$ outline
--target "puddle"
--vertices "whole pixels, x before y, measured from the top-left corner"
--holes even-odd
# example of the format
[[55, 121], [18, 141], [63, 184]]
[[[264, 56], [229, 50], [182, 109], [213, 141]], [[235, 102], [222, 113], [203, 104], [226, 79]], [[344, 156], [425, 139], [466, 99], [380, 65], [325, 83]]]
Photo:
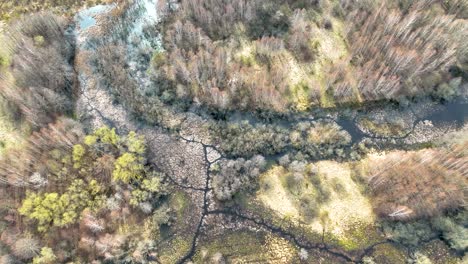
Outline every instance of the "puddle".
[[109, 10], [115, 6], [116, 5], [98, 5], [82, 11], [78, 13], [77, 18], [77, 22], [78, 20], [80, 30], [85, 30], [95, 25], [96, 23], [96, 16]]

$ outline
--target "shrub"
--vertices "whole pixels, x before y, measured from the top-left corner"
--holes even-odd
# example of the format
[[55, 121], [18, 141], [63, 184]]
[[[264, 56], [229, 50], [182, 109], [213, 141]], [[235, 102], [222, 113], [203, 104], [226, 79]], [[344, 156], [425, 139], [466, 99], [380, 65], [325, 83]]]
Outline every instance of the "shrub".
[[266, 164], [265, 160], [262, 156], [258, 155], [248, 160], [241, 158], [234, 160], [223, 161], [220, 165], [220, 171], [213, 176], [213, 187], [216, 198], [222, 201], [230, 200], [235, 194], [242, 190], [248, 190], [256, 187], [256, 179], [265, 169]]
[[4, 255], [0, 257], [0, 264], [18, 264], [22, 263], [18, 261], [14, 256], [7, 254], [8, 255]]
[[62, 227], [71, 225], [77, 220], [82, 211], [86, 208], [93, 210], [101, 207], [103, 203], [102, 189], [94, 179], [86, 185], [81, 179], [72, 182], [65, 193], [60, 195], [57, 193], [47, 193], [43, 195], [29, 192], [24, 200], [19, 210], [20, 214], [25, 216], [30, 219], [37, 221], [38, 227], [38, 231], [43, 232], [48, 230], [51, 226]]
[[226, 260], [225, 259], [221, 253], [218, 252], [214, 254], [211, 259], [210, 264], [226, 264]]
[[143, 179], [138, 187], [134, 188], [131, 193], [130, 204], [134, 206], [138, 205], [141, 209], [151, 212], [152, 210], [152, 205], [163, 193], [164, 186], [161, 182], [161, 179], [156, 175], [152, 176], [154, 177]]
[[41, 250], [40, 255], [33, 258], [33, 264], [51, 264], [56, 263], [56, 260], [57, 258], [53, 252], [51, 248], [47, 247], [43, 247]]
[[416, 248], [425, 243], [435, 238], [443, 238], [452, 249], [461, 252], [465, 252], [468, 246], [466, 241], [467, 233], [466, 227], [463, 226], [467, 215], [466, 209], [454, 214], [448, 214], [430, 219], [426, 219], [404, 222], [384, 221], [382, 224], [382, 229], [386, 236], [395, 241], [407, 247]]
[[299, 257], [302, 261], [306, 261], [307, 260], [309, 255], [308, 254], [307, 250], [303, 248], [301, 248], [299, 252]]
[[406, 246], [415, 247], [421, 244], [422, 242], [427, 241], [436, 236], [437, 236], [437, 231], [432, 229], [427, 221], [418, 221], [414, 222], [405, 223], [397, 222], [384, 222], [383, 227], [383, 232], [393, 240]]
[[289, 142], [288, 132], [287, 129], [277, 126], [263, 125], [253, 126], [247, 123], [235, 123], [217, 122], [219, 123], [212, 124], [211, 131], [219, 139], [223, 138], [223, 141], [218, 142], [222, 150], [234, 156], [250, 157], [258, 153], [265, 155], [273, 155], [281, 152], [288, 146]]
[[17, 240], [13, 246], [12, 250], [14, 255], [23, 260], [29, 260], [33, 258], [39, 254], [40, 250], [39, 244], [37, 240], [32, 238], [21, 238]]
[[451, 248], [459, 252], [465, 252], [468, 248], [468, 230], [464, 224], [467, 218], [468, 214], [466, 210], [464, 210], [456, 215], [451, 217], [447, 216], [437, 217], [431, 221], [432, 225], [436, 230], [441, 230], [443, 238], [447, 241]]
[[115, 164], [115, 168], [113, 172], [113, 181], [120, 181], [127, 184], [141, 179], [144, 172], [144, 168], [142, 163], [142, 159], [131, 153], [125, 153], [116, 160]]
[[450, 100], [454, 98], [458, 95], [459, 88], [462, 82], [462, 77], [452, 79], [449, 83], [442, 83], [435, 89], [434, 96], [441, 99], [446, 100]]

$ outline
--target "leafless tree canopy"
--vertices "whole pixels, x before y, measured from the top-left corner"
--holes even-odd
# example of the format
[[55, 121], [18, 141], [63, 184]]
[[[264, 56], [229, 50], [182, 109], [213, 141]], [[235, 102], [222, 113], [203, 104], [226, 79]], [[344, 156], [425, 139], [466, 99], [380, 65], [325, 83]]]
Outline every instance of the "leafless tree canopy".
[[48, 13], [41, 13], [26, 17], [12, 25], [8, 32], [8, 46], [12, 56], [12, 60], [6, 72], [0, 73], [0, 92], [20, 109], [20, 114], [35, 127], [51, 122], [56, 114], [65, 113], [71, 111], [74, 80], [74, 72], [71, 64], [74, 53], [73, 40], [65, 35], [67, 22]]
[[397, 220], [415, 219], [439, 215], [450, 209], [455, 209], [466, 206], [466, 193], [468, 168], [467, 143], [465, 142], [450, 149], [428, 150], [404, 154], [398, 153], [385, 159], [383, 164], [372, 164], [373, 173], [369, 183], [373, 193], [372, 199], [377, 213], [382, 217]]

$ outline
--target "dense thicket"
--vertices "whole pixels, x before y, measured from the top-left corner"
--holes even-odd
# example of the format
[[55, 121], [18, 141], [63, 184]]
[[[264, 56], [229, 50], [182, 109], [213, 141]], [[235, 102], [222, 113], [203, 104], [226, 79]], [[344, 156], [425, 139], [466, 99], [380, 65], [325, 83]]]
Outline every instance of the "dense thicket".
[[[114, 129], [103, 127], [85, 136], [79, 124], [64, 118], [33, 134], [21, 151], [11, 153], [0, 163], [2, 183], [0, 193], [12, 195], [6, 199], [11, 206], [2, 204], [1, 215], [10, 221], [2, 231], [1, 241], [7, 245], [13, 255], [18, 258], [36, 263], [47, 259], [59, 262], [65, 262], [72, 259], [87, 262], [97, 259], [117, 260], [122, 257], [127, 257], [124, 250], [141, 250], [127, 244], [134, 243], [132, 239], [140, 239], [141, 234], [136, 232], [122, 236], [119, 231], [125, 223], [130, 222], [137, 225], [146, 221], [146, 228], [142, 232], [159, 232], [159, 225], [168, 223], [171, 218], [169, 209], [160, 199], [166, 192], [166, 186], [162, 183], [163, 176], [148, 165], [145, 158], [146, 151], [144, 138], [131, 131], [128, 135], [118, 135]], [[28, 234], [39, 234], [41, 239], [28, 238]], [[71, 250], [77, 251], [70, 255]]]
[[[2, 183], [18, 187], [25, 186], [33, 186], [36, 184], [42, 185], [47, 178], [46, 175], [55, 175], [57, 172], [57, 161], [61, 159], [63, 154], [70, 151], [73, 146], [82, 138], [83, 134], [82, 128], [78, 123], [68, 119], [61, 118], [55, 123], [50, 124], [39, 131], [35, 132], [31, 135], [22, 149], [13, 149], [3, 155], [0, 165], [0, 177]], [[51, 181], [56, 177], [50, 177]]]
[[[383, 4], [374, 9], [364, 11], [360, 10], [352, 12], [347, 15], [348, 23], [353, 26], [349, 30], [348, 37], [352, 59], [351, 63], [356, 69], [352, 79], [343, 79], [334, 85], [336, 99], [349, 100], [357, 90], [364, 100], [392, 99], [402, 96], [411, 96], [423, 94], [433, 94], [445, 82], [451, 77], [448, 73], [449, 66], [455, 65], [460, 52], [466, 54], [466, 45], [462, 42], [467, 36], [467, 25], [465, 21], [459, 20], [439, 9], [434, 1], [413, 1], [403, 10], [389, 8], [391, 4]], [[340, 68], [336, 76], [345, 76], [348, 69]]]
[[263, 156], [258, 155], [248, 160], [241, 158], [234, 160], [228, 160], [220, 162], [213, 178], [213, 187], [216, 198], [222, 201], [229, 200], [240, 191], [251, 190], [255, 188], [258, 177], [266, 168], [266, 162]]
[[11, 25], [8, 31], [5, 45], [2, 49], [8, 48], [8, 59], [6, 65], [0, 71], [0, 93], [19, 110], [19, 115], [35, 127], [39, 127], [52, 121], [58, 115], [62, 113], [71, 113], [74, 81], [74, 72], [71, 64], [74, 54], [74, 39], [66, 33], [68, 22], [63, 19], [47, 13], [42, 13], [25, 17]]
[[440, 215], [449, 210], [461, 208], [464, 204], [467, 184], [466, 177], [468, 165], [468, 159], [466, 154], [467, 142], [453, 146], [447, 150], [428, 150], [401, 155], [397, 154], [389, 157], [386, 162], [381, 164], [373, 163], [373, 174], [369, 182], [373, 195], [372, 201], [378, 215], [385, 218], [397, 220], [418, 219]]
[[447, 244], [453, 249], [460, 253], [465, 252], [468, 248], [468, 243], [466, 239], [468, 236], [468, 232], [466, 225], [467, 213], [465, 209], [456, 213], [444, 216], [440, 216], [429, 219], [425, 219], [407, 222], [384, 222], [382, 226], [383, 232], [393, 240], [409, 248], [414, 248], [431, 240], [438, 237], [442, 237]]
[[162, 27], [164, 32], [163, 45], [166, 51], [156, 51], [153, 57], [154, 77], [164, 88], [159, 94], [225, 110], [236, 109], [250, 110], [254, 109], [279, 111], [306, 110], [315, 105], [332, 106], [336, 103], [344, 103], [418, 96], [428, 94], [448, 99], [457, 91], [461, 81], [449, 82], [454, 78], [461, 76], [466, 69], [467, 46], [462, 40], [467, 38], [467, 24], [462, 15], [463, 5], [462, 1], [455, 3], [422, 0], [393, 2], [321, 1], [274, 1], [212, 0], [208, 1], [182, 0], [178, 6], [169, 1], [160, 3], [160, 11], [167, 16]]
[[[287, 96], [287, 87], [285, 70], [278, 62], [286, 46], [282, 38], [289, 29], [290, 21], [286, 13], [292, 12], [287, 2], [279, 1], [268, 2], [260, 1], [182, 1], [174, 15], [178, 19], [169, 19], [165, 25], [164, 43], [167, 53], [156, 55], [154, 65], [157, 78], [169, 80], [173, 83], [169, 91], [173, 93], [180, 98], [190, 99], [196, 102], [225, 109], [230, 109], [237, 107], [244, 109], [272, 109], [283, 112], [288, 101], [282, 96]], [[246, 44], [250, 50], [245, 54], [236, 54], [243, 46], [244, 40], [253, 43]], [[283, 6], [283, 12], [277, 9], [279, 5]]]

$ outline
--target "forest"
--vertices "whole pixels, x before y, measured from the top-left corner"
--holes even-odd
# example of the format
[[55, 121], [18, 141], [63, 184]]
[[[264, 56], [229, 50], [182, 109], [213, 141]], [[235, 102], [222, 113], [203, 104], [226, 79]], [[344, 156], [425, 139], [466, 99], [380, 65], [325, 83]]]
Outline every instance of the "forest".
[[302, 263], [425, 264], [466, 263], [468, 259], [468, 214], [466, 209], [468, 177], [468, 1], [462, 0], [99, 0], [0, 0], [0, 264], [109, 263]]

